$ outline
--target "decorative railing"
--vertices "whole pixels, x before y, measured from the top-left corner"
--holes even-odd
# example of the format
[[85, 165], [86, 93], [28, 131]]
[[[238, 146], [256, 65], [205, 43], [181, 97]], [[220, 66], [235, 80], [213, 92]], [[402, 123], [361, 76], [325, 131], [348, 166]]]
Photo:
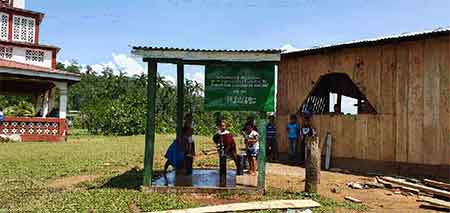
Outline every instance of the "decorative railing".
[[23, 117], [5, 117], [4, 121], [0, 123], [0, 134], [7, 135], [19, 135], [23, 141], [49, 141], [51, 142], [64, 140], [67, 134], [67, 127], [65, 119], [55, 118], [45, 118]]

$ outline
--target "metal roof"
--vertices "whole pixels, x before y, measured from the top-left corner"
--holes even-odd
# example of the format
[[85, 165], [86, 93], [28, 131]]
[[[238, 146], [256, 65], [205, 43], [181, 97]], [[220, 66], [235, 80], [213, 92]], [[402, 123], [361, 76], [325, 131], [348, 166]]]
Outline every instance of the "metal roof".
[[326, 50], [350, 47], [358, 47], [362, 46], [373, 45], [385, 42], [399, 41], [412, 40], [424, 38], [431, 36], [446, 35], [450, 35], [450, 27], [446, 27], [442, 28], [436, 28], [436, 29], [417, 32], [404, 33], [395, 35], [385, 36], [367, 39], [357, 40], [320, 46], [316, 46], [309, 48], [299, 49], [295, 49], [289, 50], [282, 52], [283, 55], [298, 54], [311, 54]]
[[245, 49], [241, 50], [233, 49], [204, 49], [184, 48], [164, 47], [143, 46], [132, 46], [133, 50], [140, 50], [138, 49], [145, 50], [168, 51], [176, 51], [197, 52], [230, 52], [234, 53], [239, 52], [260, 53], [280, 53], [283, 51], [280, 49]]
[[183, 48], [161, 47], [149, 47], [135, 46], [131, 48], [133, 54], [144, 58], [144, 60], [156, 60], [164, 63], [163, 61], [170, 63], [174, 63], [178, 60], [182, 60], [185, 64], [189, 63], [194, 64], [199, 64], [213, 61], [234, 62], [265, 62], [278, 63], [280, 60], [280, 55], [282, 51], [278, 49], [244, 50], [222, 49], [195, 49]]

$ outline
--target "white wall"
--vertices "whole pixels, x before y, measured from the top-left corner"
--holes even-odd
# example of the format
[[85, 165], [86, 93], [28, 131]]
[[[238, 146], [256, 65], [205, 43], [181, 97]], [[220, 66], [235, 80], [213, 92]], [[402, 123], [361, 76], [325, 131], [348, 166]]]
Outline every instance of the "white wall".
[[17, 8], [25, 9], [25, 0], [13, 0], [13, 6]]
[[44, 67], [51, 68], [52, 64], [52, 51], [46, 50], [41, 50], [39, 51], [44, 51], [44, 61], [42, 62], [38, 62], [26, 61], [25, 54], [27, 48], [15, 47], [13, 47], [13, 56], [11, 60], [23, 63], [39, 66]]

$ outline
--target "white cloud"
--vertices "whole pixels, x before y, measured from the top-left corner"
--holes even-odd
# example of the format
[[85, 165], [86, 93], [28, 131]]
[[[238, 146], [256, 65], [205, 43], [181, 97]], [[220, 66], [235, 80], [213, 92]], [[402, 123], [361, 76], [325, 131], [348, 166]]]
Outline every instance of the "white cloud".
[[126, 74], [130, 76], [135, 75], [139, 75], [145, 72], [145, 70], [144, 63], [140, 62], [139, 62], [134, 58], [130, 57], [129, 55], [123, 54], [117, 54], [113, 53], [112, 58], [113, 56], [113, 62], [112, 60], [113, 67], [111, 67], [115, 70], [119, 70]]
[[176, 84], [176, 78], [170, 75], [168, 75], [162, 74], [161, 77], [162, 75], [165, 79], [166, 80], [170, 81], [172, 84]]
[[[137, 75], [147, 72], [147, 64], [140, 61], [140, 59], [127, 54], [119, 54], [113, 53], [111, 61], [94, 64], [89, 65], [95, 73], [100, 73], [107, 67], [112, 68], [115, 74], [119, 74], [119, 70], [128, 76]], [[196, 81], [199, 83], [203, 84], [205, 79], [203, 66], [198, 66], [186, 65], [185, 70], [185, 78]], [[176, 66], [169, 64], [158, 64], [158, 71], [161, 76], [165, 77], [165, 79], [176, 85]], [[64, 60], [61, 62], [67, 66], [73, 64], [73, 60]], [[81, 72], [86, 72], [87, 68], [87, 64], [80, 64], [81, 68]]]
[[187, 73], [186, 76], [187, 79], [195, 81], [201, 84], [205, 83], [204, 82], [205, 77], [204, 72], [195, 72], [191, 73]]
[[205, 76], [205, 67], [203, 66], [192, 65], [189, 65], [185, 66], [186, 73], [185, 78], [191, 80], [195, 81], [201, 84], [204, 84]]
[[294, 51], [298, 49], [293, 46], [294, 45], [288, 44], [284, 44], [281, 48], [282, 51]]

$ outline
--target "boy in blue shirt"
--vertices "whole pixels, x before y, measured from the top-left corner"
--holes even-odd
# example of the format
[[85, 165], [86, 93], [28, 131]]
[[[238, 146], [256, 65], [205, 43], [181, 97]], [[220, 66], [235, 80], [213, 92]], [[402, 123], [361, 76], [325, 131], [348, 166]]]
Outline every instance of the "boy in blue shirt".
[[267, 143], [266, 148], [267, 146], [266, 152], [267, 150], [267, 156], [271, 158], [273, 160], [278, 160], [278, 145], [276, 141], [276, 132], [275, 117], [274, 115], [270, 115], [268, 119], [269, 119], [269, 121], [266, 127], [266, 139]]
[[290, 160], [294, 160], [296, 157], [296, 148], [297, 142], [299, 138], [300, 134], [300, 130], [301, 128], [297, 121], [297, 116], [294, 114], [293, 113], [290, 117], [290, 122], [287, 126], [287, 131], [289, 143], [289, 148], [288, 152], [289, 158]]

